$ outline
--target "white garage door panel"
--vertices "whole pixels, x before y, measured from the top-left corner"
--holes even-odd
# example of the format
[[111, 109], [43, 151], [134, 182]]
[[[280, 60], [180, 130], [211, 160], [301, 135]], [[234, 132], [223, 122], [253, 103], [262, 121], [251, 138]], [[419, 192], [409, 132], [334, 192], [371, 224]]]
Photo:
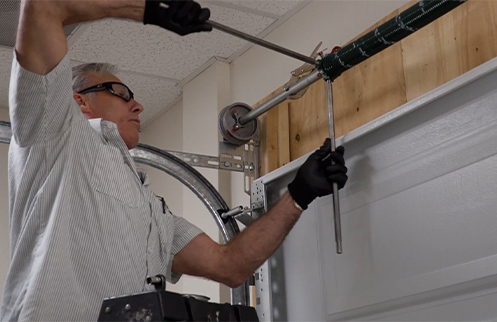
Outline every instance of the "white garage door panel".
[[463, 322], [472, 321], [497, 321], [497, 306], [494, 304], [497, 303], [497, 294], [491, 294], [487, 296], [480, 296], [465, 300], [456, 301], [449, 303], [434, 305], [426, 305], [415, 308], [404, 313], [385, 316], [380, 320], [384, 321], [459, 321]]
[[[427, 299], [434, 295], [427, 292], [497, 274], [497, 180], [497, 89], [497, 77], [492, 74], [479, 79], [456, 92], [435, 101], [406, 116], [346, 145], [351, 181], [341, 195], [342, 222], [344, 253], [336, 256], [333, 246], [333, 238], [321, 238], [322, 271], [330, 275], [324, 275], [327, 314], [330, 315], [380, 303], [383, 308], [390, 306], [386, 302], [403, 298], [403, 306], [420, 300], [418, 294]], [[317, 209], [323, 236], [334, 229], [328, 209], [332, 209], [331, 198], [326, 198]]]
[[[425, 95], [427, 104], [417, 102], [418, 108], [361, 136], [350, 139], [343, 137], [350, 180], [340, 193], [343, 245], [343, 254], [336, 254], [331, 196], [315, 201], [283, 244], [285, 285], [286, 283], [286, 314], [277, 314], [293, 321], [307, 320], [462, 321], [479, 321], [497, 319], [497, 74], [497, 62], [493, 61], [490, 69], [469, 81], [462, 81], [467, 75], [444, 86], [450, 87], [459, 81], [458, 90], [435, 96]], [[279, 297], [273, 293], [273, 301]], [[285, 307], [278, 304], [278, 310]]]

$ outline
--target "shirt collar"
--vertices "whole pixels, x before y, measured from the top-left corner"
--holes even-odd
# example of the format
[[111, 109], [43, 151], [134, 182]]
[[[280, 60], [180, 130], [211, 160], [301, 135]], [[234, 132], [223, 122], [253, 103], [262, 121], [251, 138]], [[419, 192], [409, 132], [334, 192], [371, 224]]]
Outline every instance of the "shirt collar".
[[110, 121], [103, 120], [102, 118], [97, 118], [93, 119], [88, 119], [90, 125], [97, 133], [101, 134], [106, 141], [113, 146], [119, 149], [125, 161], [130, 167], [135, 174], [138, 179], [144, 184], [149, 185], [149, 180], [147, 177], [146, 173], [140, 175], [125, 143], [122, 139], [118, 131], [116, 124]]
[[101, 134], [102, 134], [101, 123], [103, 120], [100, 118], [96, 118], [94, 119], [89, 119], [90, 126], [96, 131]]
[[117, 125], [114, 123], [110, 121], [103, 120], [102, 118], [95, 118], [93, 119], [89, 119], [90, 126], [96, 131], [104, 136], [111, 131], [113, 131], [117, 130]]

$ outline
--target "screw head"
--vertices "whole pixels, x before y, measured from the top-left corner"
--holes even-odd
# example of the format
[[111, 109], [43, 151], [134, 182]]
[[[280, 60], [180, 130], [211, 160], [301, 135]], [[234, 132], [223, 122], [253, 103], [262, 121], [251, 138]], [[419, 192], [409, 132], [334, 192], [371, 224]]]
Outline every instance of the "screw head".
[[130, 304], [126, 304], [125, 306], [125, 310], [127, 311], [131, 310], [131, 308]]
[[111, 312], [111, 308], [110, 307], [106, 307], [105, 309], [105, 313], [107, 313], [107, 314]]

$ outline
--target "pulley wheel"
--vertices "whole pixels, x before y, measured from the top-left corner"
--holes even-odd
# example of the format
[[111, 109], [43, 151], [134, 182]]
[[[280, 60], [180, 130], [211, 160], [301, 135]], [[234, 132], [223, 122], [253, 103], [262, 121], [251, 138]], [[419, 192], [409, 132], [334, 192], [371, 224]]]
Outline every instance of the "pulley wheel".
[[252, 109], [250, 106], [244, 103], [237, 102], [226, 107], [219, 113], [219, 128], [224, 140], [232, 144], [238, 145], [242, 145], [250, 141], [250, 140], [257, 132], [257, 119], [255, 119], [242, 126], [243, 125], [238, 124], [238, 119], [243, 116], [249, 113]]

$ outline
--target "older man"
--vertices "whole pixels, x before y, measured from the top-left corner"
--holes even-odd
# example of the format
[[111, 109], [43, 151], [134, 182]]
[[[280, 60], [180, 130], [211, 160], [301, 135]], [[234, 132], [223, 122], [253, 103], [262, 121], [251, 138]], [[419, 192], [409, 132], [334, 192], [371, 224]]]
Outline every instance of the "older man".
[[71, 70], [66, 39], [62, 29], [64, 25], [108, 17], [121, 17], [158, 25], [182, 35], [208, 30], [209, 11], [190, 1], [89, 0], [85, 1], [23, 0], [13, 63], [10, 93], [10, 109], [13, 135], [9, 155], [9, 182], [11, 225], [11, 265], [5, 287], [0, 320], [49, 321], [95, 320], [102, 298], [147, 290], [147, 275], [163, 274], [173, 283], [183, 274], [205, 277], [232, 287], [240, 285], [278, 247], [309, 203], [315, 198], [332, 193], [332, 183], [337, 182], [341, 188], [347, 180], [342, 149], [330, 155], [336, 163], [333, 167], [325, 160], [330, 154], [329, 140], [305, 162], [288, 191], [272, 210], [225, 245], [219, 245], [187, 221], [168, 212], [147, 186], [146, 174], [137, 169], [128, 150], [138, 145], [139, 115], [144, 109], [134, 98], [132, 91], [116, 77], [112, 66], [105, 64], [87, 64]]

